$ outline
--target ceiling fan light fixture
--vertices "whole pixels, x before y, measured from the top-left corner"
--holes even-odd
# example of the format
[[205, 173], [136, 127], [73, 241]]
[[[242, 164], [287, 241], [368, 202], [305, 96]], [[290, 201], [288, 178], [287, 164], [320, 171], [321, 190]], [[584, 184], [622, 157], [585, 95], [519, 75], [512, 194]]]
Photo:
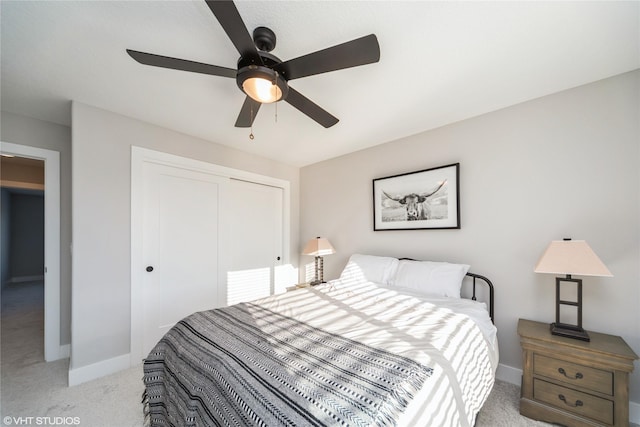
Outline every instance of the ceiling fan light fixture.
[[250, 65], [240, 69], [237, 74], [237, 83], [240, 89], [248, 96], [260, 103], [270, 103], [278, 101], [286, 97], [288, 90], [287, 82], [273, 70], [267, 67], [254, 65]]
[[252, 98], [257, 101], [263, 103], [269, 103], [277, 101], [282, 98], [282, 92], [273, 82], [260, 77], [256, 77], [254, 78], [249, 78], [243, 82], [243, 91]]
[[[380, 61], [380, 49], [376, 34], [371, 34], [288, 60], [284, 62], [270, 53], [276, 47], [276, 37], [274, 32], [266, 27], [258, 27], [254, 30], [252, 39], [235, 4], [238, 0], [217, 1], [206, 0], [207, 5], [240, 55], [236, 68], [232, 68], [127, 49], [126, 52], [136, 61], [145, 65], [222, 77], [235, 78], [239, 88], [246, 96], [235, 125], [237, 127], [250, 127], [260, 106], [264, 103], [271, 103], [283, 100], [325, 128], [333, 126], [340, 120], [288, 85], [288, 81], [315, 75], [374, 63]], [[266, 94], [262, 94], [260, 82], [252, 79], [262, 79], [272, 84], [266, 86]]]

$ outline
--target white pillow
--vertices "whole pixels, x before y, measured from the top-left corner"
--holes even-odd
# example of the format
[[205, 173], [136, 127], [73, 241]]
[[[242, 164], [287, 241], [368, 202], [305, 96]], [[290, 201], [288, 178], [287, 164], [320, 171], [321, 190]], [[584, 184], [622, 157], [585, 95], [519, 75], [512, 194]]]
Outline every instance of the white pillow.
[[386, 257], [358, 254], [353, 254], [341, 274], [340, 279], [344, 281], [359, 283], [367, 281], [385, 285], [390, 285], [394, 278], [397, 267], [399, 263], [398, 259], [390, 257]]
[[417, 261], [403, 260], [399, 262], [395, 279], [391, 285], [411, 289], [423, 295], [451, 297], [460, 298], [460, 292], [462, 281], [470, 267], [469, 265], [443, 262]]

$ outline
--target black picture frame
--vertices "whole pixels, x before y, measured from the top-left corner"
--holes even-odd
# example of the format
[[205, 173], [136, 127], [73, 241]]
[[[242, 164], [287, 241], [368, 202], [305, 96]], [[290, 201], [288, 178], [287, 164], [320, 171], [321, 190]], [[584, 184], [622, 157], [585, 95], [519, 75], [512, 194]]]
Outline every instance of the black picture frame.
[[460, 216], [459, 163], [385, 177], [373, 179], [373, 219], [374, 231], [432, 229], [457, 229], [461, 227]]

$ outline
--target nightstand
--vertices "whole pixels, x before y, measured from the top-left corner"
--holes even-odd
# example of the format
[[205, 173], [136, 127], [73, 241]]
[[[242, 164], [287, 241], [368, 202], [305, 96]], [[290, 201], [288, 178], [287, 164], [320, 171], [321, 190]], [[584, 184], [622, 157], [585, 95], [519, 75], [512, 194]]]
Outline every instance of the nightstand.
[[299, 284], [288, 287], [286, 289], [287, 292], [296, 290], [298, 289], [310, 287], [312, 285], [309, 283], [299, 283]]
[[629, 404], [628, 381], [629, 373], [633, 371], [633, 363], [638, 357], [621, 337], [598, 333], [590, 332], [591, 341], [587, 342], [550, 334], [549, 324], [519, 319], [518, 328], [523, 354], [523, 370], [520, 406], [520, 414], [533, 419], [569, 426], [629, 426]]

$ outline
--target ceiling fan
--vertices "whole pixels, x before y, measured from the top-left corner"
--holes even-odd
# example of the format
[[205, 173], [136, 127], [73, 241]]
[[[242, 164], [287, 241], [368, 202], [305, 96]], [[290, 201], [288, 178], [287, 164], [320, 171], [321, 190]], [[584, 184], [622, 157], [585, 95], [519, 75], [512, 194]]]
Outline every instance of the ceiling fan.
[[127, 49], [127, 53], [141, 64], [231, 78], [235, 78], [239, 88], [247, 95], [235, 124], [236, 127], [251, 127], [261, 104], [284, 100], [297, 109], [326, 128], [336, 125], [338, 119], [289, 86], [288, 82], [295, 79], [332, 71], [378, 62], [380, 57], [379, 45], [376, 36], [372, 34], [302, 56], [284, 62], [269, 52], [274, 49], [277, 40], [273, 31], [265, 27], [258, 27], [254, 30], [252, 39], [233, 1], [229, 0], [206, 0], [207, 4], [240, 54], [236, 69], [224, 67]]

